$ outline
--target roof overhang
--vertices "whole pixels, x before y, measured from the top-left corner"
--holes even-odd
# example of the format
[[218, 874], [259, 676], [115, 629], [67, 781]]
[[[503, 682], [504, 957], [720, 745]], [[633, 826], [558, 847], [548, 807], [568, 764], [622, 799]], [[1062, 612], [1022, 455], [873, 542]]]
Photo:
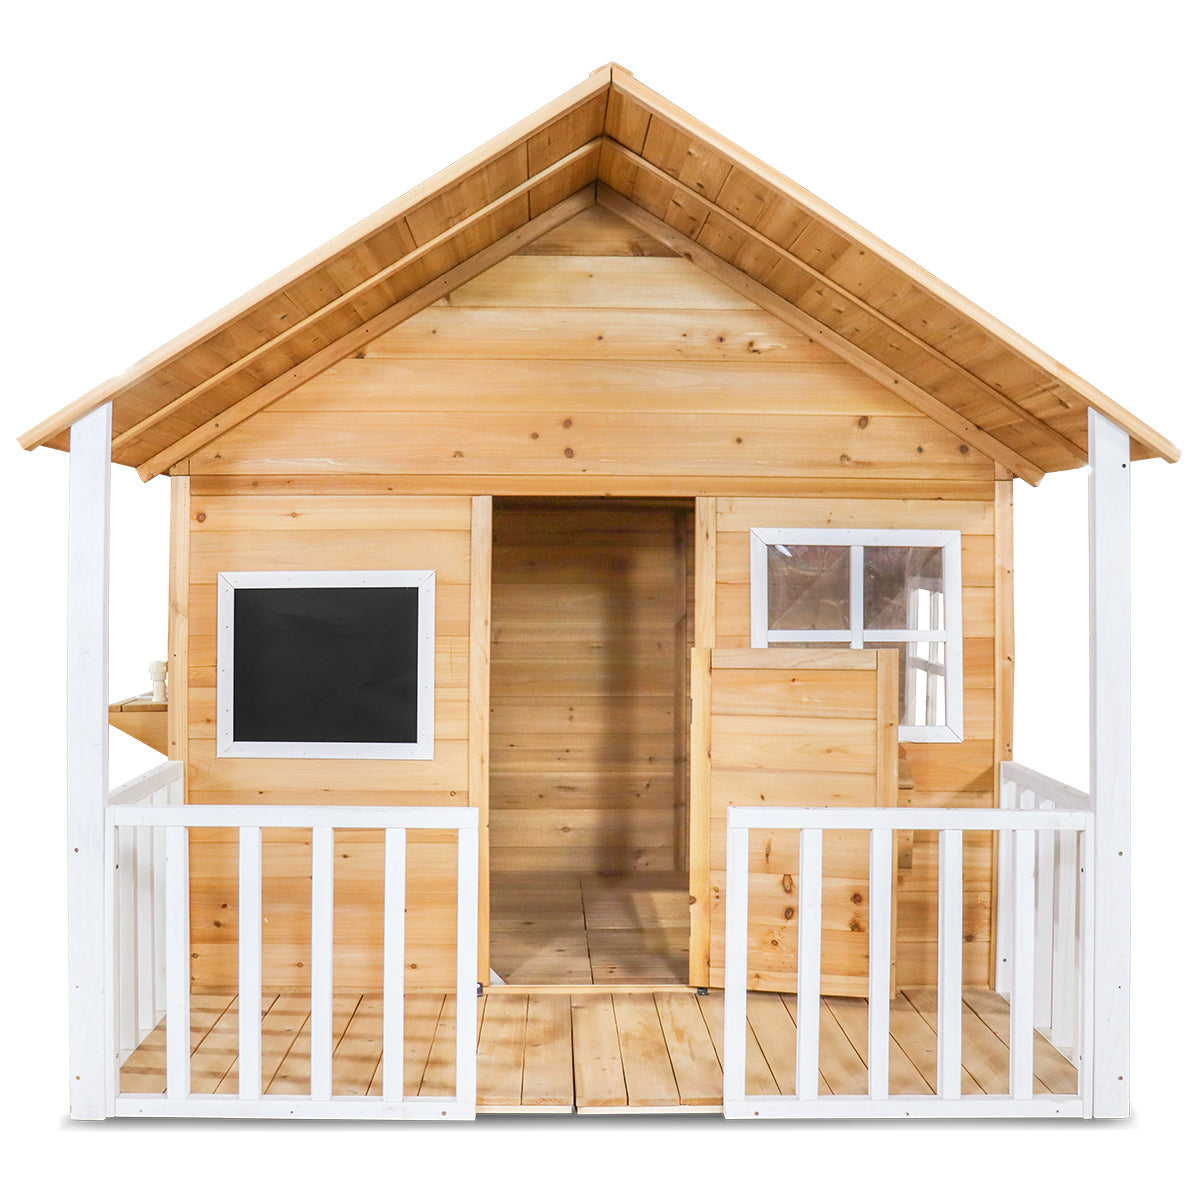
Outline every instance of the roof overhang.
[[653, 92], [616, 64], [607, 64], [571, 91], [22, 435], [22, 446], [68, 449], [71, 424], [108, 401], [113, 403], [113, 461], [136, 467], [145, 480], [168, 470], [224, 432], [593, 203], [603, 204], [791, 325], [822, 342], [980, 451], [1028, 481], [1087, 462], [1087, 412], [1094, 407], [1130, 434], [1134, 457], [1178, 460], [1179, 450], [1145, 423], [968, 300], [816, 197]]

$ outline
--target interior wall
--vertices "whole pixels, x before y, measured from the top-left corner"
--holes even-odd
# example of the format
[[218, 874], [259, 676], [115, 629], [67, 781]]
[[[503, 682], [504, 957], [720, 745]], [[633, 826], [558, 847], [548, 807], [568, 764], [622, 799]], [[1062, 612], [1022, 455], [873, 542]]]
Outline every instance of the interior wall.
[[668, 502], [496, 501], [494, 511], [491, 689], [490, 850], [492, 878], [518, 872], [613, 874], [681, 869], [686, 865], [686, 671], [690, 594], [691, 507]]

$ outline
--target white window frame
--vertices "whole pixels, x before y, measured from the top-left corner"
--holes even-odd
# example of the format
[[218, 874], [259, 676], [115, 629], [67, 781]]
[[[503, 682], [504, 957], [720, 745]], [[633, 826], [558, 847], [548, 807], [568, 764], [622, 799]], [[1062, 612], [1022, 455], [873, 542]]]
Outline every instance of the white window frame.
[[[217, 615], [217, 757], [344, 759], [433, 759], [434, 753], [435, 636], [435, 570], [419, 571], [311, 571], [301, 572], [279, 571], [219, 573]], [[418, 588], [417, 701], [417, 738], [413, 743], [234, 741], [233, 733], [234, 596], [238, 589], [265, 588], [401, 588]]]
[[[926, 726], [901, 725], [899, 737], [904, 742], [962, 742], [964, 735], [964, 707], [961, 536], [958, 530], [754, 528], [750, 529], [751, 647], [764, 648], [776, 643], [827, 642], [861, 648], [882, 642], [941, 642], [945, 645], [946, 721], [944, 725]], [[850, 628], [842, 630], [768, 630], [767, 575], [768, 547], [774, 545], [815, 545], [847, 547], [850, 551]], [[938, 547], [943, 548], [944, 630], [865, 630], [863, 610], [865, 546]]]

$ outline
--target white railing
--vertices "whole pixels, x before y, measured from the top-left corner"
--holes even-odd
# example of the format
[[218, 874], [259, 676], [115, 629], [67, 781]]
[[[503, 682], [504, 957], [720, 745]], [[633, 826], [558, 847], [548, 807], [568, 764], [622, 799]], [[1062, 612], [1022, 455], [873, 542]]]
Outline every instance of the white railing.
[[[1041, 831], [1036, 836], [1034, 919], [1036, 953], [1033, 1002], [1035, 1027], [1057, 1048], [1082, 1069], [1088, 1056], [1084, 1054], [1082, 1030], [1090, 1026], [1089, 1014], [1083, 1011], [1091, 996], [1080, 988], [1080, 980], [1091, 966], [1082, 960], [1090, 948], [1082, 933], [1086, 913], [1091, 911], [1093, 879], [1085, 870], [1081, 840]], [[1093, 813], [1090, 796], [1016, 763], [1001, 763], [1000, 808], [1005, 811]], [[1014, 851], [1011, 833], [1000, 831], [998, 842], [996, 958], [996, 990], [1007, 998], [1012, 990]]]
[[[1091, 814], [1082, 810], [849, 809], [730, 807], [727, 825], [724, 1108], [727, 1117], [1089, 1116], [1086, 1058], [1076, 1094], [1034, 1095], [1035, 1004], [1038, 950], [1036, 920], [1037, 838], [1082, 839], [1077, 861], [1083, 868], [1090, 854]], [[798, 831], [799, 839], [796, 1068], [796, 1094], [787, 1096], [746, 1096], [746, 1062], [750, 830]], [[870, 832], [867, 1080], [866, 1095], [819, 1096], [822, 856], [824, 830], [864, 830]], [[889, 1081], [891, 1018], [894, 835], [897, 830], [933, 830], [939, 837], [937, 1070], [935, 1095], [891, 1095]], [[967, 831], [998, 831], [1009, 841], [1005, 902], [1011, 910], [1008, 923], [1009, 1091], [1004, 1095], [962, 1096], [963, 912], [963, 843]], [[1077, 972], [1087, 980], [1090, 906], [1079, 905], [1081, 932]], [[1080, 982], [1076, 994], [1085, 996], [1089, 989]], [[1090, 1015], [1079, 1018], [1086, 1032]]]
[[[433, 807], [409, 808], [318, 806], [186, 805], [171, 800], [181, 780], [179, 764], [172, 763], [114, 792], [107, 813], [112, 907], [111, 988], [110, 1115], [405, 1119], [474, 1119], [476, 1104], [476, 968], [478, 913], [478, 809]], [[404, 1096], [404, 984], [407, 830], [457, 831], [457, 1010], [455, 1092], [453, 1096]], [[382, 1095], [376, 1098], [333, 1094], [333, 993], [334, 829], [384, 830], [384, 893]], [[309, 1096], [263, 1096], [260, 994], [262, 990], [262, 830], [299, 829], [312, 831], [311, 1061]], [[238, 829], [238, 1007], [238, 1046], [238, 1095], [203, 1095], [191, 1091], [191, 984], [189, 830], [199, 828]], [[166, 1094], [121, 1093], [118, 1086], [120, 1062], [165, 1013]], [[168, 804], [153, 802], [166, 788]], [[153, 1006], [142, 1007], [142, 996], [153, 997]]]
[[[113, 1081], [121, 1065], [166, 1014], [165, 836], [161, 827], [124, 825], [109, 840], [112, 857], [111, 868], [106, 872], [111, 918], [105, 927], [109, 943], [104, 957], [110, 973], [106, 993], [112, 1000], [111, 1018], [105, 1026], [111, 1040], [106, 1057]], [[166, 762], [110, 792], [108, 807], [182, 806], [183, 802], [183, 768], [181, 762]]]

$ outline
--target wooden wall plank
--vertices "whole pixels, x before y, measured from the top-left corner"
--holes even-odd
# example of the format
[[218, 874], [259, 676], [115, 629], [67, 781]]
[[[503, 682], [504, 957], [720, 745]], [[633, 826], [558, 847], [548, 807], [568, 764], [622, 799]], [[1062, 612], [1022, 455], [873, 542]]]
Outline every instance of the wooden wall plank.
[[723, 475], [821, 476], [841, 478], [851, 488], [855, 478], [903, 478], [992, 479], [993, 465], [923, 417], [861, 417], [851, 415], [601, 412], [558, 409], [539, 413], [494, 413], [484, 423], [476, 413], [453, 411], [423, 414], [418, 420], [403, 412], [340, 413], [264, 411], [191, 456], [193, 474], [292, 474], [309, 470], [372, 474], [426, 474], [435, 469], [462, 478], [481, 475], [576, 475], [588, 473], [652, 477]]

